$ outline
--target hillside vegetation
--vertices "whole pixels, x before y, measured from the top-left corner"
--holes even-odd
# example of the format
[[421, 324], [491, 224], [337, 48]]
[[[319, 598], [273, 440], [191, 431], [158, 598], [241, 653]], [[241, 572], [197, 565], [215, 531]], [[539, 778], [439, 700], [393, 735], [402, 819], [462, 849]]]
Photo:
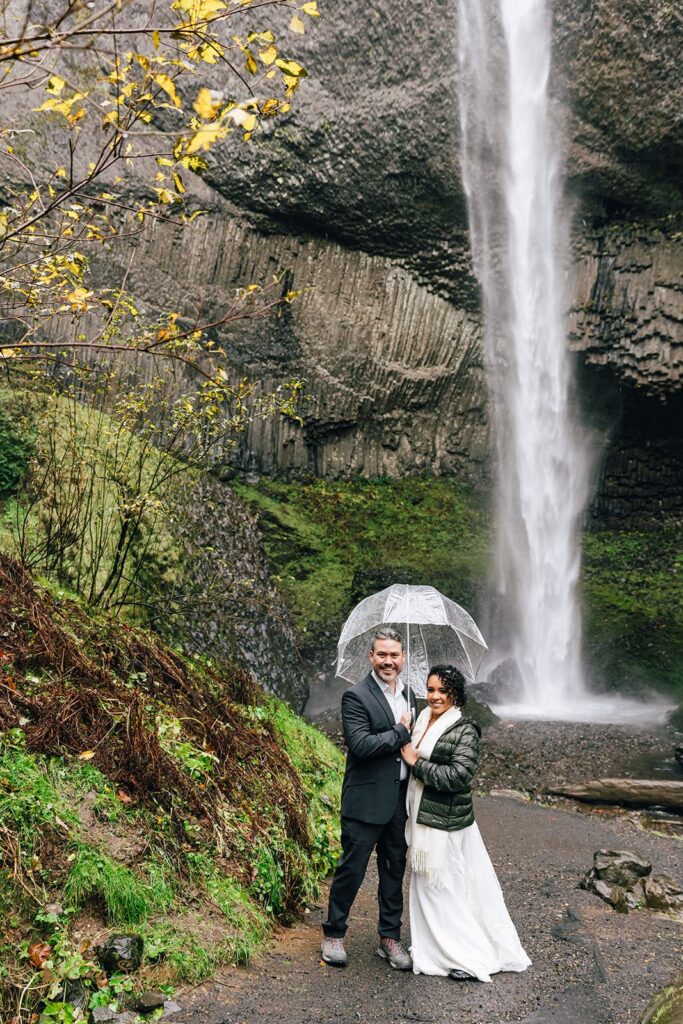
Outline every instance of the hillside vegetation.
[[[0, 959], [0, 1016], [25, 1021], [40, 1006], [52, 1020], [69, 1022], [78, 1005], [108, 1005], [122, 1000], [137, 986], [203, 978], [220, 963], [245, 962], [267, 935], [272, 921], [296, 916], [318, 893], [318, 881], [335, 861], [341, 757], [334, 747], [236, 668], [218, 668], [199, 656], [188, 662], [147, 633], [90, 610], [72, 595], [37, 582], [17, 563], [3, 556], [0, 560]], [[138, 975], [103, 970], [95, 949], [108, 933], [122, 929], [138, 933], [144, 940], [143, 965]]]

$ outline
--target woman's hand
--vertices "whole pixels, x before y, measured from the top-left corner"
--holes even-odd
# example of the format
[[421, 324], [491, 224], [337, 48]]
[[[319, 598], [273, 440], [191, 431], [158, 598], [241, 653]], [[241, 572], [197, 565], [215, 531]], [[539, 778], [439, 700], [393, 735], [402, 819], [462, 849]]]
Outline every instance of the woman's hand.
[[418, 758], [418, 753], [409, 742], [401, 748], [401, 755], [406, 764], [412, 767], [416, 762]]

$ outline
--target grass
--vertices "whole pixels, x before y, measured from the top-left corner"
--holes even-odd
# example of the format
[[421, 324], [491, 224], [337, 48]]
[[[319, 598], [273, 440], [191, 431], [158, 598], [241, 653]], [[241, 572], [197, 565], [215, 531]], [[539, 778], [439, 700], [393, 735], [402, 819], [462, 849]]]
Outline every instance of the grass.
[[138, 924], [150, 915], [150, 906], [144, 886], [130, 870], [121, 865], [116, 864], [104, 854], [90, 847], [84, 846], [78, 849], [63, 892], [67, 904], [80, 908], [93, 899], [101, 899], [106, 907], [107, 920], [113, 924]]

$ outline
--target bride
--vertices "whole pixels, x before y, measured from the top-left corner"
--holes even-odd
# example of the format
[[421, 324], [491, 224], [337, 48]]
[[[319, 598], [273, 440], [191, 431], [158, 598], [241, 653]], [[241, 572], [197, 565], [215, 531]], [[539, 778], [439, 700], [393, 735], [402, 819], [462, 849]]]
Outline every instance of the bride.
[[413, 968], [415, 974], [450, 976], [457, 980], [491, 981], [491, 974], [502, 971], [524, 971], [531, 962], [522, 947], [506, 908], [498, 880], [473, 815], [471, 782], [479, 761], [479, 726], [461, 713], [465, 698], [465, 679], [457, 668], [448, 664], [431, 668], [427, 684], [428, 707], [419, 715], [409, 744], [402, 748], [403, 758], [412, 769], [407, 798], [408, 817], [406, 833], [412, 870], [409, 897]]

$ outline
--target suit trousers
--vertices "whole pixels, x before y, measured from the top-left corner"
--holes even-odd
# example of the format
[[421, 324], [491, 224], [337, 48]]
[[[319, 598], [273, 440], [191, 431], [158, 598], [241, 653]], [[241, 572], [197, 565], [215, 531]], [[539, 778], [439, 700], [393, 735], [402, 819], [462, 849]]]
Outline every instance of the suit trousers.
[[377, 848], [379, 922], [378, 929], [380, 936], [400, 939], [403, 905], [403, 879], [406, 865], [407, 849], [405, 837], [407, 779], [400, 784], [399, 800], [393, 816], [387, 824], [368, 823], [342, 816], [342, 854], [335, 870], [329, 896], [328, 917], [322, 926], [325, 936], [342, 938], [346, 932], [349, 913], [365, 876], [372, 851]]

